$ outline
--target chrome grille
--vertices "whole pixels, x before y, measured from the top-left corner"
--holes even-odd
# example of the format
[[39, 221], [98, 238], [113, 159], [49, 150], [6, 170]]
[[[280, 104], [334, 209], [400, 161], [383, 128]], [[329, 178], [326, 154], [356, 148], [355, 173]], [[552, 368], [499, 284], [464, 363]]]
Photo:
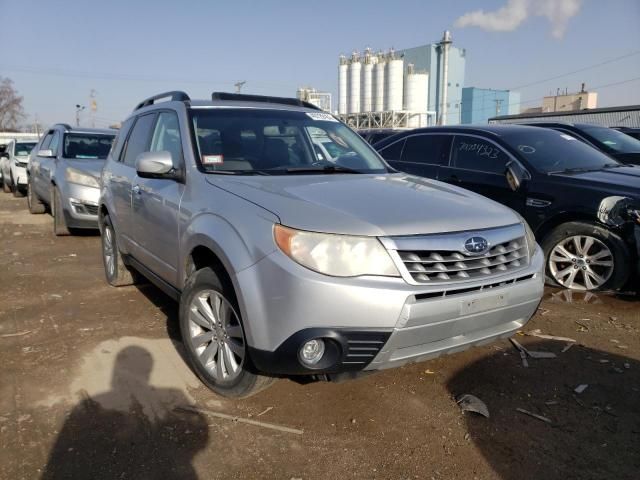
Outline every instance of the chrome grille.
[[466, 281], [476, 279], [484, 279], [518, 270], [528, 265], [528, 255], [525, 237], [515, 239], [494, 245], [486, 253], [476, 256], [471, 256], [458, 251], [437, 250], [425, 251], [406, 251], [398, 250], [398, 254], [408, 272], [417, 283], [434, 283], [444, 281]]

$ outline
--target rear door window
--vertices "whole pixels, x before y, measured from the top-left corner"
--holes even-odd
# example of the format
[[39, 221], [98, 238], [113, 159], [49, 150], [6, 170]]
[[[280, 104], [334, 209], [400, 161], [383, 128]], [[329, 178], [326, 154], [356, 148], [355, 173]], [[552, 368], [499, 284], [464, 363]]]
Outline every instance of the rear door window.
[[451, 137], [446, 135], [440, 135], [424, 134], [422, 135], [415, 135], [407, 138], [402, 154], [401, 158], [403, 162], [420, 163], [440, 165], [448, 165]]
[[151, 131], [154, 124], [155, 114], [147, 114], [138, 118], [127, 141], [126, 150], [123, 159], [123, 163], [134, 168], [137, 157], [142, 153], [148, 150], [149, 143], [151, 135]]
[[379, 151], [380, 155], [387, 161], [397, 161], [401, 160], [403, 148], [405, 144], [405, 139], [401, 139], [383, 148]]
[[509, 160], [508, 156], [503, 150], [493, 143], [480, 138], [468, 136], [462, 136], [456, 135], [454, 141], [452, 151], [452, 165], [457, 168], [504, 175], [505, 174], [506, 164]]

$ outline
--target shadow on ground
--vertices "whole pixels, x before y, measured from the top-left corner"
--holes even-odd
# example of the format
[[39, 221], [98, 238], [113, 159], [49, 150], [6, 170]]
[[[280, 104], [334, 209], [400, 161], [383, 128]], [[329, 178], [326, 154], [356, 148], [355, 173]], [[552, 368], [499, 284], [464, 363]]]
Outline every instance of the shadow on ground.
[[82, 394], [83, 399], [67, 417], [52, 449], [42, 479], [95, 478], [120, 479], [163, 478], [197, 479], [197, 475], [192, 465], [194, 455], [206, 446], [208, 439], [208, 427], [205, 418], [199, 414], [180, 414], [173, 410], [174, 405], [186, 405], [190, 403], [181, 390], [155, 387], [148, 382], [153, 366], [153, 359], [146, 349], [130, 345], [118, 353], [112, 375], [111, 390], [91, 398], [85, 390]]
[[[637, 479], [640, 471], [640, 361], [576, 345], [562, 354], [563, 342], [527, 342], [526, 347], [531, 350], [556, 352], [559, 356], [554, 359], [529, 360], [529, 368], [524, 368], [515, 354], [496, 353], [475, 362], [457, 372], [448, 383], [447, 387], [455, 397], [466, 392], [475, 395], [486, 403], [491, 415], [490, 420], [472, 413], [465, 416], [471, 439], [502, 480], [546, 479]], [[550, 419], [550, 424], [517, 411], [517, 407]], [[587, 388], [579, 395], [573, 390], [580, 384], [588, 384]]]

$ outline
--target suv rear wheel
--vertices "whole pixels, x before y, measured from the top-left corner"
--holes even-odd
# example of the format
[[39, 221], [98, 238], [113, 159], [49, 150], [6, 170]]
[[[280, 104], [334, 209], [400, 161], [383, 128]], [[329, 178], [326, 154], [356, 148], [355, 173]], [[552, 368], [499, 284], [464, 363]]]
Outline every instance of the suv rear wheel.
[[46, 208], [44, 204], [37, 196], [33, 190], [31, 185], [31, 181], [28, 181], [27, 188], [27, 201], [29, 210], [31, 214], [41, 214], [45, 212]]
[[630, 274], [630, 255], [629, 250], [623, 240], [612, 232], [594, 224], [583, 222], [568, 222], [557, 227], [545, 238], [542, 244], [547, 262], [547, 280], [554, 285], [577, 290], [617, 290], [624, 285]]
[[212, 268], [204, 268], [193, 273], [187, 281], [180, 300], [180, 327], [183, 340], [192, 367], [201, 380], [211, 389], [221, 395], [228, 397], [247, 397], [256, 393], [271, 385], [275, 379], [252, 373], [248, 368], [250, 364], [244, 332], [232, 288], [223, 284]]
[[109, 284], [116, 287], [123, 286], [132, 285], [136, 283], [136, 274], [130, 270], [124, 262], [118, 247], [114, 228], [108, 214], [101, 218], [100, 227], [103, 263], [105, 271], [106, 278]]

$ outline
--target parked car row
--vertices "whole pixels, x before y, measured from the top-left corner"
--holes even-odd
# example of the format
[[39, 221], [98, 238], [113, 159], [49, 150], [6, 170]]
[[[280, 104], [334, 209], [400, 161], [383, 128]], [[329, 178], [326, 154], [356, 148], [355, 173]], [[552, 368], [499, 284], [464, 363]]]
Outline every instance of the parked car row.
[[0, 152], [0, 173], [2, 180], [2, 188], [5, 193], [13, 192], [14, 196], [19, 197], [23, 196], [27, 187], [27, 176], [26, 169], [31, 151], [36, 145], [36, 141], [31, 141], [11, 140], [6, 146], [3, 152]]
[[[627, 235], [640, 232], [640, 217], [631, 200], [638, 191], [634, 171], [570, 137], [534, 127], [420, 130], [400, 133], [376, 145], [387, 163], [365, 140], [333, 116], [297, 99], [216, 93], [208, 100], [193, 100], [183, 92], [167, 92], [140, 102], [117, 133], [55, 125], [33, 150], [28, 171], [28, 202], [31, 213], [42, 213], [49, 204], [56, 234], [98, 224], [101, 234], [102, 255], [107, 281], [114, 286], [134, 285], [144, 276], [178, 302], [180, 328], [188, 360], [204, 384], [221, 395], [243, 397], [260, 391], [281, 375], [305, 375], [328, 379], [351, 377], [451, 353], [507, 336], [522, 328], [536, 311], [543, 294], [545, 255], [528, 223], [553, 235], [540, 235], [543, 245], [552, 242], [553, 280], [578, 288], [599, 288], [620, 285], [637, 256], [638, 241]], [[595, 189], [578, 199], [579, 184], [571, 193], [583, 216], [573, 218], [569, 208], [556, 208], [556, 197], [580, 175], [583, 163], [631, 185], [612, 194], [595, 179], [590, 180], [605, 193], [594, 207]], [[566, 214], [564, 222], [552, 223], [546, 210]], [[577, 144], [580, 151], [553, 152]], [[627, 260], [627, 272], [617, 262]]]

